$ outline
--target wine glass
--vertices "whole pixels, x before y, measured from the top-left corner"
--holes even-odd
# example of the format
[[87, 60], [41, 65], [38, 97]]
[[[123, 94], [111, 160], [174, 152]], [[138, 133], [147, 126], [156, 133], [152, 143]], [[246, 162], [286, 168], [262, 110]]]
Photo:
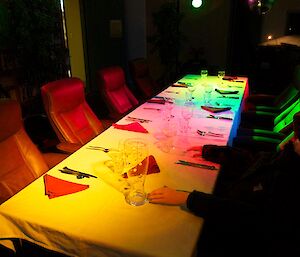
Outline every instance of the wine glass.
[[191, 102], [193, 98], [194, 100], [193, 94], [196, 88], [194, 84], [191, 83], [187, 83], [187, 88], [190, 93], [190, 100]]
[[194, 109], [194, 104], [191, 102], [186, 102], [182, 108], [181, 111], [182, 116], [185, 122], [182, 125], [182, 131], [183, 133], [187, 133], [190, 128], [189, 122], [193, 115]]
[[148, 147], [148, 143], [144, 139], [138, 138], [132, 138], [124, 141], [125, 170], [128, 176], [127, 180], [130, 186], [130, 188], [125, 196], [126, 202], [131, 205], [138, 206], [143, 205], [147, 200], [147, 196], [144, 189], [145, 178], [148, 170], [149, 160]]
[[222, 80], [225, 75], [225, 71], [223, 70], [219, 70], [221, 71], [218, 71], [217, 75], [220, 80]]
[[124, 178], [124, 169], [125, 165], [124, 156], [122, 149], [110, 149], [110, 150], [107, 154], [109, 158], [110, 159], [104, 162], [104, 163], [112, 172], [112, 174], [110, 182], [116, 189], [124, 193], [128, 190], [129, 186], [127, 181]]
[[177, 134], [177, 126], [176, 121], [172, 120], [168, 120], [163, 126], [162, 128], [162, 132], [165, 138], [162, 141], [160, 145], [160, 149], [165, 152], [170, 152], [174, 147], [174, 138]]
[[221, 71], [218, 71], [217, 75], [220, 82], [219, 85], [220, 83], [222, 87], [223, 85], [223, 79], [225, 76], [225, 71], [223, 70], [219, 70]]
[[205, 91], [204, 96], [205, 104], [208, 105], [210, 104], [212, 91], [213, 91], [213, 86], [210, 84], [206, 84], [204, 88], [204, 93]]
[[201, 74], [201, 78], [206, 78], [208, 75], [208, 70], [204, 69], [202, 69], [200, 73]]

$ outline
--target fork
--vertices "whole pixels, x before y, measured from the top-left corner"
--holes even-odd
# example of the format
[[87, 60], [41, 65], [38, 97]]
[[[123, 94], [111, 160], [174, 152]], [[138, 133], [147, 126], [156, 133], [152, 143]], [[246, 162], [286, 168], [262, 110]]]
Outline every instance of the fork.
[[109, 148], [105, 148], [100, 146], [87, 146], [87, 149], [92, 150], [100, 150], [106, 153], [110, 151], [110, 149]]
[[223, 134], [216, 133], [208, 131], [209, 132], [198, 130], [197, 129], [197, 133], [202, 136], [206, 136], [204, 135], [215, 137], [223, 137]]

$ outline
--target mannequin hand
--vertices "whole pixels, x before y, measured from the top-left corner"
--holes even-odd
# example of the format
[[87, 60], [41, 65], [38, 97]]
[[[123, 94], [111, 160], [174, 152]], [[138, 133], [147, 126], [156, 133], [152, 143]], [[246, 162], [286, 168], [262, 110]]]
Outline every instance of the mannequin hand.
[[182, 205], [186, 203], [188, 196], [190, 193], [189, 192], [179, 191], [176, 190], [171, 188], [166, 187], [162, 187], [162, 188], [157, 189], [148, 194], [148, 199], [150, 203], [166, 204], [173, 205]]

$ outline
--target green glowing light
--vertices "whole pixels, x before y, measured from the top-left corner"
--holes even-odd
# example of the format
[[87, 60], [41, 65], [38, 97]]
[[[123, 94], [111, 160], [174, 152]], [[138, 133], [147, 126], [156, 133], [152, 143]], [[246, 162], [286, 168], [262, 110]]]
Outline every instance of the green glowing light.
[[200, 8], [202, 5], [202, 0], [192, 0], [192, 6], [195, 8]]

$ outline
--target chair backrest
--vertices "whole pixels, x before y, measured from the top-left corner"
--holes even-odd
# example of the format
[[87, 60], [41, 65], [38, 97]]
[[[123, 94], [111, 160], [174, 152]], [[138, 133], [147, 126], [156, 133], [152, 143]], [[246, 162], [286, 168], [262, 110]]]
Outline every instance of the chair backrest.
[[0, 100], [0, 156], [1, 154], [0, 163], [0, 204], [5, 201], [19, 191], [43, 174], [49, 169], [42, 155], [38, 149], [33, 143], [27, 134], [23, 126], [23, 124], [20, 106], [18, 102], [14, 100]]
[[136, 86], [141, 92], [143, 95], [143, 99], [148, 99], [155, 95], [158, 89], [158, 85], [157, 84], [153, 79], [150, 74], [148, 64], [146, 59], [144, 58], [138, 58], [131, 60], [129, 63], [129, 67], [132, 79]]
[[127, 112], [137, 106], [139, 102], [133, 94], [129, 89], [126, 84], [124, 72], [122, 68], [118, 66], [111, 66], [98, 70], [96, 74], [98, 86], [103, 99], [106, 103], [112, 117], [117, 117]]
[[294, 102], [299, 98], [300, 94], [300, 90], [293, 84], [290, 85], [290, 86], [286, 88], [283, 92], [276, 97], [273, 104], [279, 108], [279, 110], [283, 110], [287, 108]]
[[64, 78], [66, 79], [57, 80], [46, 84], [41, 87], [41, 93], [46, 113], [52, 126], [60, 141], [63, 142], [81, 144], [85, 144], [99, 134], [104, 130], [101, 122], [92, 110], [86, 101], [83, 81], [78, 78]]
[[293, 77], [290, 85], [280, 94], [275, 98], [274, 103], [280, 110], [283, 110], [287, 108], [300, 97], [300, 65], [296, 65], [294, 69]]
[[[293, 125], [294, 115], [300, 111], [300, 99], [298, 99], [292, 106], [292, 108], [290, 108], [284, 118], [280, 119], [280, 121], [274, 126], [273, 131], [276, 132], [286, 133], [286, 131], [288, 131], [292, 130]], [[285, 112], [284, 113], [285, 115]]]

